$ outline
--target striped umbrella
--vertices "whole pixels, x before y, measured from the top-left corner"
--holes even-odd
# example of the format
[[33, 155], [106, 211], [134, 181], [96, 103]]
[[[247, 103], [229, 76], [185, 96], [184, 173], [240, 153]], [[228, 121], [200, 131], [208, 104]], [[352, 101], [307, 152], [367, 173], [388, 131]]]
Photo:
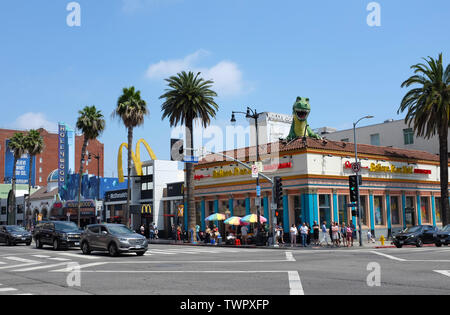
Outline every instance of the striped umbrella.
[[236, 216], [233, 216], [224, 221], [225, 224], [237, 226], [244, 225], [248, 225], [248, 223], [242, 222], [241, 218]]
[[[251, 223], [257, 223], [258, 221], [258, 216], [255, 214], [251, 214], [246, 216], [241, 219], [242, 222]], [[267, 222], [267, 219], [262, 216], [260, 216], [260, 222], [263, 223]]]
[[205, 217], [205, 221], [222, 221], [226, 219], [225, 215], [220, 213], [215, 213], [211, 215], [206, 218]]

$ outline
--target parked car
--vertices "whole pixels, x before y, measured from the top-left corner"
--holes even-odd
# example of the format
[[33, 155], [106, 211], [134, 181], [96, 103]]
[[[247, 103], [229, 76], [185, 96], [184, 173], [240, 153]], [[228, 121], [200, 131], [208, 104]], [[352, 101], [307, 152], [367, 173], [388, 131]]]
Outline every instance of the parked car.
[[437, 247], [441, 247], [443, 245], [449, 245], [450, 243], [450, 225], [447, 225], [437, 232], [437, 234], [435, 238], [435, 244]]
[[76, 224], [72, 222], [62, 221], [49, 221], [40, 223], [36, 226], [33, 232], [33, 237], [36, 244], [36, 248], [41, 249], [45, 245], [52, 245], [54, 250], [58, 250], [63, 248], [76, 247], [80, 246], [80, 241], [81, 231]]
[[395, 235], [393, 239], [394, 244], [397, 248], [401, 248], [404, 245], [414, 245], [418, 247], [422, 247], [424, 243], [425, 244], [435, 244], [435, 236], [438, 231], [437, 227], [430, 225], [421, 225], [417, 226], [410, 227]]
[[31, 233], [27, 231], [22, 227], [14, 225], [7, 225], [5, 226], [0, 226], [0, 243], [4, 243], [8, 246], [15, 245], [22, 243], [26, 244], [29, 247], [32, 241], [32, 237]]
[[105, 251], [109, 252], [110, 256], [117, 256], [122, 253], [135, 253], [139, 256], [143, 256], [148, 249], [148, 242], [145, 237], [131, 230], [124, 225], [120, 224], [95, 224], [93, 225], [88, 225], [82, 234], [81, 239], [81, 247], [82, 251], [85, 255], [89, 255], [93, 251]]

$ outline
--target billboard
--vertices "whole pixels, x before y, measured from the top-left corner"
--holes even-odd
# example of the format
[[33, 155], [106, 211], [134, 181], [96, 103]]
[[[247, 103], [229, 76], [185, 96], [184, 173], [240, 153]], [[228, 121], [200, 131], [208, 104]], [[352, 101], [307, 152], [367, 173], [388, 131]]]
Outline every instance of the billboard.
[[[16, 184], [24, 184], [28, 185], [29, 179], [30, 161], [30, 157], [28, 154], [24, 154], [17, 160], [16, 165]], [[14, 163], [14, 156], [13, 151], [9, 149], [9, 141], [7, 138], [5, 149], [5, 174], [4, 183], [11, 184], [12, 180], [13, 169]], [[36, 169], [35, 157], [33, 157], [32, 181], [31, 185], [35, 187], [35, 167]]]
[[59, 123], [58, 128], [58, 186], [60, 191], [65, 186], [68, 173], [69, 174], [73, 174], [75, 171], [75, 131], [66, 124], [64, 123]]

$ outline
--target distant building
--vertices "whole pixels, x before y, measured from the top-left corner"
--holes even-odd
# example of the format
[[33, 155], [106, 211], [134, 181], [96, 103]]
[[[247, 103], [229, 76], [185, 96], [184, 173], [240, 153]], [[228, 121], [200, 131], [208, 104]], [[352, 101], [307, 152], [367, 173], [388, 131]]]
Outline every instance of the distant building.
[[[290, 115], [268, 112], [262, 112], [258, 120], [259, 145], [263, 144], [277, 142], [281, 138], [286, 138], [289, 134], [293, 118], [291, 113]], [[255, 119], [249, 119], [250, 129], [250, 145], [256, 145]]]
[[[415, 134], [412, 125], [410, 128], [403, 120], [396, 120], [390, 119], [382, 123], [356, 128], [357, 143], [405, 149], [425, 151], [434, 154], [439, 154], [439, 140], [437, 135], [429, 139], [419, 137]], [[354, 142], [353, 133], [353, 129], [347, 129], [326, 134], [324, 137], [331, 140], [346, 142]], [[447, 140], [447, 141], [450, 149], [450, 140]]]

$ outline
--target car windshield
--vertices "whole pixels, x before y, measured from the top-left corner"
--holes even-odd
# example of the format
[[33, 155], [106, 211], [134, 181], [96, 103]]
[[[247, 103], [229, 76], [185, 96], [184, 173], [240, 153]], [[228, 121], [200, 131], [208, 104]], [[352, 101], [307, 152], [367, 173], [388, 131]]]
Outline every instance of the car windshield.
[[112, 226], [108, 226], [108, 230], [109, 230], [111, 234], [132, 234], [135, 232], [123, 225], [116, 225], [118, 226], [110, 225]]
[[6, 226], [6, 230], [9, 232], [26, 232], [26, 230], [21, 227], [17, 226]]
[[77, 225], [75, 223], [71, 222], [55, 222], [55, 228], [56, 230], [69, 231], [77, 231], [79, 230]]
[[442, 230], [442, 231], [446, 232], [450, 232], [450, 225], [445, 226]]
[[419, 226], [413, 226], [415, 227], [410, 227], [405, 230], [405, 233], [412, 233], [417, 232], [421, 230], [421, 227]]

